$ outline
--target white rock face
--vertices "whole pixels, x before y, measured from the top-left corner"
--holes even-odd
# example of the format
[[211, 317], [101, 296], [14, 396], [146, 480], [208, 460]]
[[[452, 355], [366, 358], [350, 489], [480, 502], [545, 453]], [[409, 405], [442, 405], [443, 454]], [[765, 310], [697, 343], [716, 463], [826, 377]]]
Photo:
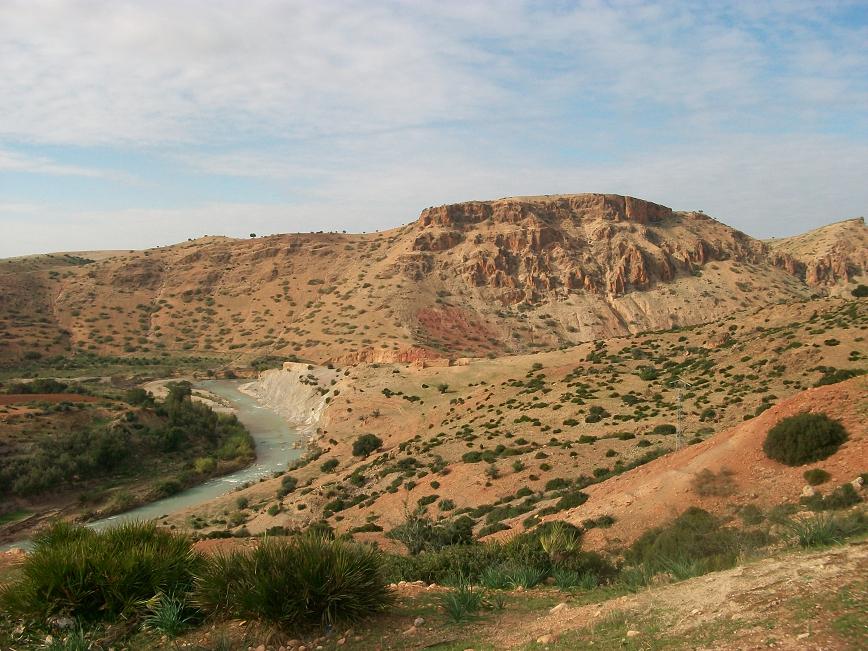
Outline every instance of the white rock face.
[[282, 369], [272, 369], [261, 372], [256, 381], [242, 385], [240, 390], [277, 412], [294, 427], [309, 435], [314, 433], [326, 405], [326, 397], [331, 395], [331, 381], [338, 376], [337, 370], [314, 366], [311, 370], [307, 364], [290, 362], [286, 362]]

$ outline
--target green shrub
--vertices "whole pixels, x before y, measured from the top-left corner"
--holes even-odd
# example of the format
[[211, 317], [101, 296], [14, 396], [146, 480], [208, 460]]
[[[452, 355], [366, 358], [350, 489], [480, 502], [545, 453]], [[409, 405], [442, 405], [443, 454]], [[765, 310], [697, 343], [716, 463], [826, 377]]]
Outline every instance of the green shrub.
[[339, 465], [339, 461], [333, 458], [323, 462], [320, 466], [320, 470], [324, 473], [328, 473], [334, 470]]
[[868, 529], [868, 520], [863, 513], [853, 513], [846, 516], [840, 516], [828, 514], [821, 514], [787, 523], [787, 527], [794, 539], [800, 546], [808, 548], [842, 543], [849, 537], [863, 533]]
[[455, 590], [445, 593], [440, 600], [440, 605], [452, 621], [457, 623], [469, 619], [477, 613], [481, 608], [483, 604], [483, 593], [471, 585], [462, 582]]
[[824, 373], [813, 386], [817, 387], [839, 383], [854, 377], [864, 375], [866, 371], [863, 369], [839, 369], [829, 368], [824, 371]]
[[412, 556], [425, 551], [434, 551], [450, 545], [458, 545], [472, 543], [474, 520], [465, 514], [453, 520], [434, 523], [428, 515], [423, 505], [412, 512], [406, 514], [404, 522], [388, 532], [387, 537], [397, 540], [405, 545]]
[[546, 482], [544, 490], [547, 492], [564, 488], [568, 487], [571, 484], [570, 480], [562, 478], [555, 478]]
[[182, 631], [188, 627], [195, 616], [190, 605], [184, 598], [173, 595], [161, 594], [146, 602], [147, 613], [144, 618], [143, 624], [145, 629], [174, 637], [178, 636]]
[[562, 496], [555, 505], [558, 511], [574, 508], [583, 504], [587, 501], [589, 496], [587, 494], [580, 491], [573, 491]]
[[806, 470], [803, 476], [809, 485], [814, 486], [821, 485], [830, 479], [831, 475], [825, 470], [818, 468]]
[[367, 457], [372, 453], [380, 449], [382, 446], [383, 441], [375, 435], [370, 433], [362, 434], [353, 442], [352, 453], [355, 456]]
[[392, 597], [386, 586], [379, 553], [371, 548], [340, 540], [332, 540], [310, 532], [288, 540], [265, 539], [258, 547], [209, 557], [196, 578], [194, 600], [203, 610], [235, 618], [260, 620], [283, 628], [329, 626], [342, 622], [351, 622], [380, 611], [391, 603]]
[[817, 511], [840, 510], [854, 505], [862, 501], [861, 497], [851, 484], [847, 483], [840, 486], [833, 491], [827, 496], [824, 497], [821, 493], [817, 492], [813, 496], [802, 499], [802, 503], [812, 510]]
[[673, 561], [687, 561], [702, 560], [709, 562], [709, 567], [721, 568], [730, 566], [734, 563], [738, 547], [738, 538], [733, 530], [722, 527], [720, 521], [708, 512], [696, 507], [691, 507], [667, 525], [646, 531], [631, 547], [626, 554], [627, 561], [637, 564], [642, 564], [653, 571], [668, 571], [667, 564]]
[[587, 591], [598, 587], [599, 583], [599, 577], [593, 573], [587, 572], [583, 573], [561, 568], [555, 568], [552, 574], [556, 586], [562, 589], [568, 589], [575, 588]]
[[669, 424], [659, 424], [652, 429], [652, 434], [657, 435], [671, 435], [676, 433], [677, 429], [675, 425]]
[[181, 595], [188, 591], [193, 581], [193, 575], [201, 563], [201, 557], [193, 551], [189, 538], [156, 527], [153, 523], [127, 523], [100, 532], [59, 522], [35, 539], [35, 548], [23, 563], [21, 579], [3, 587], [0, 597], [0, 607], [14, 614], [44, 618], [56, 613], [63, 613], [82, 620], [115, 619], [141, 610], [144, 603], [163, 595]]
[[520, 587], [527, 589], [534, 587], [546, 578], [547, 571], [537, 567], [508, 563], [503, 565], [487, 567], [480, 576], [480, 583], [487, 588], [496, 589], [513, 589]]
[[763, 446], [764, 451], [769, 458], [791, 466], [796, 466], [824, 459], [835, 453], [848, 436], [841, 423], [828, 417], [824, 414], [814, 414], [806, 412], [782, 420], [769, 430]]

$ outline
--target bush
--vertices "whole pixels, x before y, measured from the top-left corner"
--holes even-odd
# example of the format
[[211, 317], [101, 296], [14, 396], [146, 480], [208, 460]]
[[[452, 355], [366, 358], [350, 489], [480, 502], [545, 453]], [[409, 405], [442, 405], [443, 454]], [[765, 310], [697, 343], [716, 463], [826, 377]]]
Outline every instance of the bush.
[[859, 284], [856, 288], [853, 289], [851, 293], [853, 297], [860, 298], [868, 297], [868, 286], [863, 284]]
[[332, 540], [310, 532], [289, 540], [266, 539], [255, 549], [236, 550], [227, 555], [215, 555], [208, 558], [196, 579], [194, 601], [205, 610], [235, 618], [261, 620], [280, 627], [310, 627], [329, 626], [342, 622], [351, 622], [381, 610], [391, 603], [392, 597], [385, 584], [380, 554], [371, 548], [340, 540]]
[[821, 485], [830, 479], [831, 475], [826, 471], [820, 468], [816, 468], [805, 471], [806, 472], [802, 475], [809, 485], [814, 486]]
[[518, 587], [528, 589], [537, 585], [546, 578], [547, 570], [536, 567], [510, 563], [498, 566], [490, 566], [483, 571], [480, 577], [480, 581], [483, 586], [493, 589], [514, 589]]
[[320, 466], [320, 470], [324, 473], [328, 473], [334, 470], [339, 465], [339, 461], [333, 458], [323, 462]]
[[840, 544], [849, 537], [863, 533], [868, 529], [868, 521], [863, 513], [855, 513], [844, 516], [839, 516], [824, 514], [789, 522], [786, 526], [796, 542], [801, 546], [807, 548], [836, 544]]
[[469, 619], [479, 611], [483, 604], [483, 595], [481, 591], [475, 590], [470, 584], [461, 583], [456, 590], [445, 593], [440, 599], [443, 609], [453, 622], [461, 622]]
[[435, 551], [447, 546], [472, 543], [474, 521], [467, 514], [450, 521], [434, 523], [426, 513], [424, 505], [411, 512], [406, 514], [404, 522], [387, 533], [387, 537], [397, 540], [405, 545], [412, 556], [425, 551]]
[[709, 513], [696, 507], [690, 507], [670, 524], [647, 531], [633, 544], [626, 555], [628, 561], [638, 564], [642, 564], [652, 571], [668, 571], [668, 565], [675, 561], [705, 561], [709, 570], [731, 566], [735, 559], [738, 548], [738, 542], [736, 534], [733, 530], [722, 527], [719, 520]]
[[580, 491], [574, 491], [569, 493], [568, 493], [559, 499], [555, 506], [558, 511], [574, 508], [583, 504], [587, 501], [589, 496], [587, 494]]
[[796, 466], [824, 459], [835, 453], [848, 436], [841, 423], [828, 417], [824, 414], [814, 414], [806, 412], [782, 420], [769, 431], [763, 446], [764, 451], [769, 458], [791, 466]]
[[812, 510], [817, 511], [837, 510], [847, 508], [861, 502], [862, 498], [851, 484], [847, 483], [840, 486], [825, 497], [819, 492], [810, 497], [802, 498], [802, 503]]
[[366, 457], [381, 448], [383, 442], [380, 438], [373, 434], [368, 433], [359, 436], [353, 443], [352, 452], [354, 456]]
[[120, 525], [100, 532], [64, 523], [56, 524], [35, 539], [35, 548], [22, 565], [22, 577], [0, 590], [0, 607], [14, 614], [43, 618], [60, 612], [82, 620], [111, 620], [140, 611], [145, 603], [162, 595], [183, 595], [192, 586], [194, 574], [201, 563], [201, 558], [192, 548], [189, 538], [156, 527], [153, 523], [134, 522]]
[[651, 434], [658, 435], [670, 435], [675, 434], [677, 430], [675, 425], [669, 424], [661, 424], [654, 427]]

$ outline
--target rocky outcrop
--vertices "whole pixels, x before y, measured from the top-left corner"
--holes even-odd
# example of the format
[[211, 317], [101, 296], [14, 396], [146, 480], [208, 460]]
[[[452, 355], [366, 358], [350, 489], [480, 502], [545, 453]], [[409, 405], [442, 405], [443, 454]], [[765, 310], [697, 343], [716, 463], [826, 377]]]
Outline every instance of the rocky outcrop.
[[264, 370], [255, 381], [241, 386], [239, 390], [253, 397], [261, 403], [274, 410], [287, 420], [291, 426], [298, 428], [305, 434], [312, 434], [315, 430], [327, 403], [326, 399], [331, 389], [330, 382], [337, 377], [337, 371], [323, 367], [310, 367], [306, 364], [286, 362], [281, 369]]
[[864, 218], [857, 218], [829, 225], [801, 235], [768, 242], [769, 258], [774, 265], [799, 278], [811, 287], [825, 289], [860, 281], [868, 274], [868, 230], [865, 226]]
[[[532, 303], [573, 292], [588, 292], [599, 295], [618, 296], [674, 280], [680, 274], [690, 274], [710, 261], [730, 259], [757, 262], [765, 255], [762, 244], [699, 213], [679, 213], [655, 203], [618, 195], [584, 194], [518, 198], [447, 205], [424, 210], [417, 222], [413, 248], [435, 254], [427, 262], [428, 274], [460, 273], [472, 287], [484, 289], [501, 304]], [[426, 273], [417, 265], [409, 276], [417, 280]], [[449, 258], [435, 255], [448, 250]]]

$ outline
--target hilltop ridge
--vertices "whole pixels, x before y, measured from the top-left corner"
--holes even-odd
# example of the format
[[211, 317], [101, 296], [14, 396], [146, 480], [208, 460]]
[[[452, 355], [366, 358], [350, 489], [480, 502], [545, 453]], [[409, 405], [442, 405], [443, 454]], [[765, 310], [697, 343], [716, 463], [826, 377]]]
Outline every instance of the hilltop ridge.
[[475, 201], [426, 208], [415, 222], [385, 232], [364, 234], [318, 233], [276, 235], [243, 240], [212, 236], [161, 248], [91, 256], [43, 256], [27, 264], [7, 261], [0, 278], [0, 361], [10, 362], [28, 355], [201, 354], [241, 356], [283, 355], [316, 362], [391, 361], [544, 351], [595, 339], [707, 322], [738, 310], [843, 291], [865, 272], [865, 225], [847, 225], [847, 235], [827, 236], [843, 226], [766, 244], [699, 212], [680, 212], [652, 202], [612, 194], [576, 194]]

